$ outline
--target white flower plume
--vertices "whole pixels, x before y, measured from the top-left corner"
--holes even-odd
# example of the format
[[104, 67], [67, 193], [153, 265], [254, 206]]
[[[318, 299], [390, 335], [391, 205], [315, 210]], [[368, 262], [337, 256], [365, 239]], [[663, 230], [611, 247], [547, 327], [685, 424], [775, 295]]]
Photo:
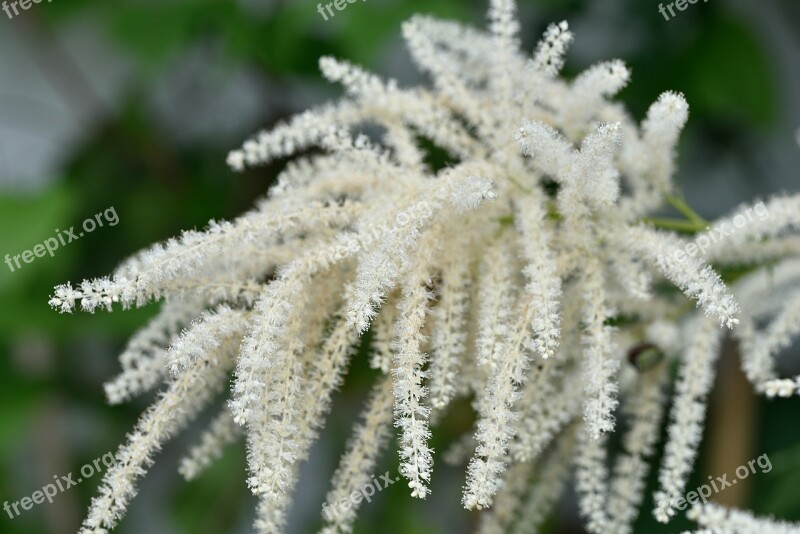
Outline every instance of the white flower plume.
[[[689, 116], [684, 96], [665, 91], [638, 125], [614, 97], [632, 77], [620, 60], [599, 63], [568, 82], [558, 76], [573, 37], [566, 22], [551, 25], [533, 52], [522, 52], [514, 0], [490, 0], [488, 31], [415, 15], [401, 28], [412, 58], [432, 83], [410, 88], [329, 56], [319, 60], [324, 77], [343, 86], [345, 97], [305, 112], [256, 136], [229, 154], [228, 164], [236, 170], [292, 157], [266, 197], [242, 217], [187, 233], [134, 255], [107, 277], [58, 286], [49, 303], [60, 312], [110, 310], [165, 300], [159, 315], [133, 338], [121, 358], [122, 374], [107, 385], [108, 399], [117, 403], [163, 384], [165, 389], [120, 450], [122, 461], [108, 473], [84, 523], [84, 532], [104, 532], [116, 526], [158, 448], [226, 388], [210, 427], [180, 465], [186, 478], [198, 477], [228, 443], [241, 440], [247, 445], [248, 485], [257, 498], [256, 531], [282, 532], [301, 472], [358, 345], [371, 339], [371, 365], [381, 377], [333, 480], [329, 498], [339, 500], [368, 480], [393, 427], [398, 436], [399, 471], [414, 497], [425, 498], [431, 491], [435, 456], [430, 437], [454, 403], [471, 401], [477, 416], [473, 435], [460, 439], [454, 449], [469, 456], [462, 502], [466, 508], [486, 509], [481, 528], [488, 532], [513, 531], [515, 518], [539, 526], [565, 485], [573, 463], [580, 506], [588, 532], [629, 532], [644, 498], [644, 480], [663, 413], [670, 423], [654, 513], [661, 522], [672, 518], [674, 499], [684, 492], [703, 431], [705, 402], [714, 380], [714, 363], [727, 326], [742, 343], [744, 369], [760, 393], [782, 397], [800, 391], [800, 381], [777, 376], [773, 356], [800, 332], [799, 196], [778, 197], [764, 204], [774, 213], [772, 223], [756, 223], [727, 241], [716, 236], [729, 219], [708, 223], [676, 201], [673, 181], [677, 140]], [[719, 520], [747, 524], [748, 518], [708, 507], [693, 513], [709, 529]], [[680, 361], [675, 400], [668, 411], [662, 385], [669, 379], [667, 359]], [[629, 415], [622, 454], [609, 465], [619, 412]], [[710, 241], [706, 260], [684, 252], [690, 242], [674, 226]], [[792, 290], [788, 304], [777, 296], [764, 298], [770, 272]], [[326, 520], [328, 532], [351, 530], [356, 509]], [[726, 267], [744, 265], [751, 270], [731, 291], [726, 284]], [[654, 219], [652, 214], [670, 204], [689, 219]], [[756, 327], [764, 317], [773, 317], [763, 337]]]

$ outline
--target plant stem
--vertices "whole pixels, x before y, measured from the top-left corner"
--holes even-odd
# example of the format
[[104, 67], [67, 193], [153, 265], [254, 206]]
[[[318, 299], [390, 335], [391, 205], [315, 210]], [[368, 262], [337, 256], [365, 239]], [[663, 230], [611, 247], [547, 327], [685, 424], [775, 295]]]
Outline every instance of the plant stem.
[[690, 221], [679, 219], [657, 218], [645, 218], [642, 220], [660, 229], [678, 231], [686, 233], [695, 234], [704, 230], [709, 225], [704, 221]]
[[704, 229], [709, 223], [706, 221], [698, 214], [682, 199], [669, 193], [666, 197], [667, 202], [692, 222]]

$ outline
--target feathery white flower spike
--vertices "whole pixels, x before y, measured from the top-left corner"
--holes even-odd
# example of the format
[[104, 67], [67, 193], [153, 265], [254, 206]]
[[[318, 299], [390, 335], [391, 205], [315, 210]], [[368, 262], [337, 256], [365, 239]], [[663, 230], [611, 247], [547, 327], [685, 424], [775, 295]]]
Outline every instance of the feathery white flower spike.
[[290, 205], [268, 213], [257, 209], [231, 222], [210, 222], [206, 232], [185, 231], [179, 240], [171, 239], [164, 244], [159, 244], [129, 260], [117, 269], [113, 276], [84, 281], [77, 289], [68, 284], [57, 287], [49, 303], [63, 311], [71, 312], [79, 299], [82, 310], [92, 312], [99, 308], [110, 310], [113, 303], [121, 303], [124, 308], [143, 306], [152, 299], [161, 297], [168, 292], [181, 293], [186, 290], [196, 292], [196, 283], [187, 287], [187, 282], [219, 269], [218, 263], [248, 247], [252, 243], [272, 243], [286, 232], [307, 230], [317, 225], [342, 225], [350, 222], [354, 211], [352, 202], [341, 205], [314, 202], [306, 206], [294, 207]]
[[[526, 293], [516, 301], [517, 318], [508, 330], [507, 340], [494, 343], [494, 355], [489, 359], [495, 366], [488, 371], [489, 376], [484, 391], [478, 392], [477, 404], [479, 409], [476, 437], [478, 445], [468, 467], [466, 484], [462, 500], [464, 507], [482, 509], [492, 505], [494, 496], [502, 484], [502, 478], [507, 466], [508, 447], [514, 437], [518, 416], [516, 405], [521, 395], [521, 389], [526, 383], [532, 346], [539, 350], [547, 344], [531, 342], [531, 324], [536, 332], [548, 337], [558, 335], [556, 326], [547, 322], [553, 319], [553, 303], [543, 302], [552, 298], [552, 293], [541, 295], [546, 292], [539, 287], [529, 287], [528, 292], [535, 296], [531, 301]], [[555, 275], [547, 271], [549, 258], [543, 258], [538, 265], [545, 265], [543, 272], [529, 271], [527, 275]], [[553, 283], [546, 277], [545, 285]], [[550, 353], [544, 352], [544, 356], [548, 357]]]
[[431, 408], [424, 403], [428, 392], [423, 383], [426, 373], [423, 369], [428, 359], [421, 346], [425, 341], [422, 331], [429, 311], [429, 303], [433, 296], [427, 286], [430, 282], [430, 257], [417, 257], [417, 263], [409, 273], [404, 284], [395, 326], [395, 344], [394, 365], [392, 370], [395, 401], [394, 410], [395, 426], [400, 429], [400, 473], [407, 479], [412, 497], [425, 498], [430, 492], [428, 487], [433, 461], [432, 451], [428, 445], [430, 434], [428, 423]]
[[488, 13], [489, 25], [489, 29], [493, 35], [497, 37], [510, 54], [514, 52], [519, 48], [518, 36], [519, 28], [519, 23], [516, 18], [516, 4], [515, 0], [490, 0], [490, 5]]
[[433, 313], [433, 331], [431, 337], [431, 350], [430, 377], [429, 381], [431, 405], [434, 409], [441, 409], [446, 407], [456, 395], [458, 390], [459, 367], [466, 355], [466, 325], [471, 277], [469, 257], [459, 252], [469, 250], [469, 240], [464, 238], [455, 238], [445, 248], [446, 257], [451, 258], [443, 265], [439, 290], [439, 302]]
[[570, 89], [564, 101], [564, 106], [558, 110], [561, 115], [560, 119], [564, 125], [565, 133], [570, 139], [576, 140], [586, 133], [587, 126], [591, 124], [597, 109], [602, 106], [605, 100], [614, 96], [627, 85], [630, 79], [630, 72], [620, 59], [594, 65], [580, 74], [571, 85]]
[[573, 461], [575, 465], [575, 485], [578, 495], [578, 502], [581, 515], [585, 518], [587, 531], [591, 534], [602, 534], [610, 531], [607, 506], [609, 477], [606, 465], [608, 435], [603, 434], [600, 438], [596, 438], [589, 433], [587, 428], [583, 427], [579, 431], [578, 443]]
[[533, 66], [535, 70], [551, 77], [557, 76], [564, 64], [564, 56], [568, 49], [574, 38], [573, 34], [569, 31], [568, 24], [565, 20], [557, 24], [553, 24], [549, 25], [542, 39], [538, 45], [533, 60]]
[[584, 388], [586, 397], [584, 411], [586, 430], [591, 438], [596, 440], [614, 429], [614, 418], [613, 413], [618, 403], [616, 396], [617, 391], [616, 376], [620, 364], [615, 358], [616, 348], [611, 337], [611, 327], [604, 325], [610, 315], [603, 289], [602, 273], [600, 263], [595, 259], [589, 259], [585, 264], [582, 290], [585, 301], [583, 314], [586, 330], [584, 337]]
[[654, 447], [658, 439], [664, 413], [664, 401], [666, 397], [664, 386], [668, 377], [668, 366], [663, 362], [642, 374], [629, 397], [623, 401], [623, 409], [630, 415], [631, 423], [623, 439], [624, 452], [616, 459], [610, 484], [607, 505], [610, 523], [608, 531], [620, 534], [630, 534], [644, 496], [649, 468], [647, 461], [654, 451]]
[[362, 418], [362, 423], [357, 427], [345, 453], [333, 477], [332, 487], [327, 494], [323, 508], [323, 518], [327, 524], [321, 531], [325, 534], [333, 534], [352, 531], [352, 525], [356, 517], [358, 503], [345, 507], [331, 507], [350, 498], [351, 494], [359, 491], [375, 482], [375, 471], [379, 456], [386, 444], [391, 433], [392, 409], [394, 398], [390, 377], [384, 377], [375, 387]]
[[552, 357], [558, 348], [560, 329], [559, 301], [561, 296], [561, 280], [557, 270], [555, 255], [551, 252], [553, 239], [551, 229], [547, 225], [546, 212], [542, 205], [542, 201], [529, 196], [521, 198], [514, 215], [518, 226], [521, 250], [526, 266], [523, 271], [527, 279], [525, 288], [532, 317], [531, 327], [533, 334], [532, 346], [535, 352], [544, 359]]
[[249, 313], [236, 309], [232, 309], [226, 305], [221, 305], [212, 312], [205, 312], [186, 329], [169, 348], [167, 358], [169, 369], [174, 374], [184, 370], [194, 362], [205, 358], [214, 351], [229, 338], [239, 336], [248, 326]]
[[145, 474], [152, 461], [153, 454], [158, 451], [165, 441], [184, 428], [223, 386], [238, 344], [238, 340], [230, 340], [218, 348], [215, 356], [195, 363], [172, 379], [167, 389], [160, 394], [158, 401], [143, 414], [125, 445], [121, 446], [115, 455], [116, 463], [105, 474], [97, 497], [93, 498], [91, 507], [81, 529], [82, 534], [103, 532], [114, 527], [124, 514], [127, 505], [136, 494], [136, 480]]
[[[506, 461], [509, 444], [514, 435], [514, 427], [518, 417], [514, 407], [520, 395], [518, 386], [524, 383], [528, 365], [527, 358], [523, 351], [509, 345], [505, 356], [490, 373], [488, 383], [479, 403], [480, 410], [476, 433], [477, 447], [467, 469], [467, 479], [462, 502], [467, 509], [484, 509], [492, 504], [494, 496], [502, 484], [502, 477], [507, 466]], [[528, 325], [521, 321], [517, 321], [511, 336], [516, 338], [520, 330], [526, 330]]]
[[670, 417], [670, 425], [659, 477], [659, 489], [654, 496], [655, 505], [654, 516], [659, 522], [666, 523], [675, 513], [674, 506], [683, 493], [687, 481], [695, 460], [702, 435], [707, 396], [713, 384], [715, 373], [715, 365], [719, 355], [722, 332], [710, 318], [704, 318], [697, 321], [692, 326], [687, 347], [680, 370]]
[[481, 514], [480, 521], [477, 531], [478, 534], [504, 534], [512, 525], [527, 490], [530, 484], [535, 465], [531, 462], [515, 464], [509, 469], [502, 487], [496, 497], [496, 502], [492, 508]]
[[[260, 496], [255, 525], [259, 532], [282, 532], [287, 519], [291, 493], [298, 481], [299, 463], [307, 459], [311, 445], [328, 411], [333, 390], [341, 383], [341, 377], [353, 350], [358, 335], [347, 327], [340, 309], [334, 326], [317, 353], [318, 332], [307, 330], [301, 335], [290, 336], [290, 341], [281, 351], [281, 356], [294, 355], [288, 361], [276, 367], [268, 368], [264, 374], [268, 386], [262, 394], [263, 415], [248, 422], [248, 462], [252, 473], [248, 481], [253, 492]], [[301, 295], [296, 297], [296, 309], [311, 317], [319, 314], [317, 303]], [[306, 389], [300, 387], [300, 377], [309, 379], [313, 385]], [[296, 327], [297, 315], [292, 315], [286, 325], [292, 329]], [[336, 281], [336, 276], [325, 279]], [[319, 292], [324, 295], [328, 289], [324, 289]]]
[[[688, 240], [667, 228], [697, 229], [703, 221], [685, 208], [688, 225], [653, 217], [674, 200], [677, 140], [689, 117], [683, 95], [663, 92], [640, 125], [615, 97], [630, 80], [630, 70], [618, 59], [601, 63], [568, 80], [559, 77], [572, 36], [566, 22], [550, 25], [531, 57], [521, 50], [515, 0], [489, 0], [488, 30], [416, 15], [401, 28], [412, 58], [431, 83], [408, 88], [341, 59], [321, 58], [322, 76], [343, 86], [343, 97], [257, 134], [228, 156], [235, 171], [293, 156], [255, 208], [230, 222], [211, 222], [205, 231], [191, 231], [131, 256], [109, 276], [56, 287], [49, 304], [60, 312], [123, 309], [165, 299], [161, 313], [135, 336], [121, 357], [122, 373], [105, 387], [110, 401], [119, 402], [166, 382], [166, 391], [141, 420], [92, 505], [83, 531], [105, 532], [119, 521], [156, 449], [213, 398], [234, 372], [226, 406], [181, 465], [183, 475], [192, 478], [218, 456], [222, 446], [241, 435], [248, 451], [247, 483], [258, 499], [254, 528], [260, 533], [284, 532], [301, 469], [326, 422], [334, 392], [342, 384], [363, 333], [371, 343], [370, 365], [378, 374], [378, 390], [336, 474], [330, 499], [336, 499], [371, 476], [390, 418], [397, 427], [401, 473], [415, 498], [428, 496], [432, 473], [431, 429], [469, 403], [478, 415], [475, 433], [455, 438], [451, 456], [468, 466], [462, 504], [469, 508], [495, 507], [480, 522], [485, 531], [525, 532], [540, 525], [563, 488], [570, 464], [576, 465], [580, 509], [589, 532], [628, 532], [642, 501], [642, 482], [665, 400], [659, 387], [672, 360], [681, 361], [654, 514], [667, 522], [692, 470], [703, 429], [705, 404], [724, 327], [737, 327], [745, 373], [759, 393], [781, 397], [800, 393], [800, 378], [779, 378], [774, 356], [800, 333], [800, 195], [784, 195], [738, 208], [694, 236], [706, 259], [687, 255]], [[607, 453], [619, 401], [631, 418], [610, 481]], [[624, 356], [649, 343], [663, 360], [652, 368], [642, 359], [620, 366]], [[329, 531], [350, 529], [356, 510], [328, 520]], [[749, 269], [730, 292], [710, 263], [723, 274]], [[680, 292], [696, 302], [703, 313], [693, 313]]]
[[520, 415], [516, 435], [509, 448], [513, 459], [519, 462], [532, 462], [537, 460], [539, 456], [563, 430], [569, 423], [579, 416], [583, 407], [583, 389], [569, 385], [581, 380], [580, 373], [573, 370], [568, 373], [551, 360], [543, 364], [536, 377], [529, 381], [520, 403]]
[[206, 430], [197, 444], [192, 447], [187, 455], [180, 461], [179, 472], [186, 480], [192, 480], [198, 477], [208, 466], [221, 457], [226, 446], [235, 442], [242, 436], [242, 428], [235, 423], [228, 408], [224, 407]]
[[697, 236], [696, 242], [705, 244], [705, 254], [709, 261], [715, 261], [736, 259], [736, 251], [748, 245], [759, 247], [772, 243], [792, 232], [800, 231], [800, 194], [790, 196], [777, 196], [765, 202], [761, 201], [754, 204], [741, 206], [732, 213], [715, 221], [705, 232]]
[[738, 323], [739, 305], [724, 284], [719, 276], [711, 267], [696, 259], [685, 254], [679, 240], [673, 236], [641, 226], [630, 227], [624, 238], [617, 235], [616, 239], [626, 239], [630, 250], [655, 263], [662, 274], [682, 290], [690, 298], [696, 300], [707, 316], [716, 316], [721, 324], [731, 328]]
[[232, 151], [228, 155], [227, 162], [230, 167], [236, 171], [242, 171], [247, 166], [264, 165], [278, 158], [290, 156], [302, 150], [316, 145], [327, 132], [340, 121], [354, 120], [358, 115], [353, 105], [328, 105], [301, 113], [285, 123], [279, 124], [269, 132], [262, 132], [252, 139], [244, 143], [241, 149]]
[[800, 532], [800, 523], [793, 523], [776, 520], [772, 518], [763, 518], [757, 517], [747, 512], [731, 508], [727, 508], [713, 503], [702, 504], [698, 503], [689, 512], [687, 516], [701, 527], [709, 534], [750, 534], [754, 533], [765, 534], [795, 534]]
[[[620, 142], [620, 123], [604, 123], [597, 126], [583, 141], [580, 151], [574, 150], [571, 143], [552, 127], [540, 122], [530, 121], [520, 127], [515, 137], [523, 153], [531, 157], [533, 165], [543, 173], [548, 175], [570, 189], [567, 199], [579, 200], [591, 207], [609, 206], [615, 202], [619, 195], [619, 172], [615, 166], [616, 151]], [[567, 208], [582, 211], [581, 206], [570, 203]]]
[[533, 486], [527, 498], [521, 507], [522, 513], [515, 528], [510, 532], [514, 534], [536, 534], [562, 495], [567, 484], [576, 444], [575, 431], [578, 426], [574, 425], [561, 434], [544, 461], [538, 464]]
[[382, 305], [372, 326], [373, 334], [371, 345], [372, 352], [370, 363], [371, 368], [380, 370], [383, 374], [388, 374], [391, 369], [393, 358], [393, 330], [397, 312], [396, 307], [396, 302], [394, 298], [390, 298]]
[[648, 110], [647, 116], [642, 125], [642, 140], [644, 144], [652, 153], [652, 158], [649, 168], [648, 178], [652, 187], [662, 194], [670, 192], [670, 182], [675, 166], [675, 149], [679, 135], [688, 120], [688, 105], [683, 95], [679, 93], [665, 92], [659, 98]]
[[478, 331], [476, 341], [476, 355], [478, 365], [494, 369], [504, 351], [505, 340], [510, 336], [510, 321], [512, 316], [514, 303], [513, 294], [515, 290], [513, 275], [514, 271], [514, 258], [511, 240], [502, 236], [494, 243], [490, 244], [482, 261], [481, 270], [484, 274], [478, 288]]
[[582, 301], [574, 297], [578, 294], [576, 285], [572, 284], [567, 288], [563, 313], [564, 321], [562, 339], [557, 356], [540, 363], [531, 370], [531, 375], [523, 391], [519, 406], [520, 417], [514, 440], [510, 445], [510, 450], [513, 460], [520, 462], [536, 461], [539, 456], [552, 441], [559, 438], [564, 428], [580, 414], [584, 403], [584, 388], [571, 386], [580, 384], [582, 380], [582, 366], [574, 364], [580, 353], [580, 329]]
[[[789, 347], [793, 339], [800, 335], [800, 290], [786, 296], [786, 301], [776, 316], [764, 330], [754, 337], [753, 343], [743, 346], [743, 366], [748, 376], [754, 383], [757, 390], [765, 392], [769, 397], [779, 396], [784, 397], [791, 396], [797, 389], [797, 380], [771, 378], [774, 374], [772, 359], [779, 351]], [[756, 380], [770, 377], [760, 382]]]
[[204, 308], [200, 301], [184, 301], [179, 299], [165, 302], [158, 315], [132, 337], [119, 359], [123, 371], [112, 380], [103, 385], [110, 404], [118, 404], [148, 391], [163, 381], [169, 375], [166, 364], [169, 342]]
[[[247, 359], [259, 362], [248, 370], [238, 369], [234, 390], [236, 396], [230, 404], [236, 423], [247, 424], [247, 451], [250, 474], [248, 485], [253, 493], [280, 504], [287, 499], [287, 491], [292, 485], [299, 449], [297, 424], [300, 412], [302, 367], [300, 359], [305, 348], [302, 333], [302, 319], [304, 310], [308, 304], [308, 290], [290, 283], [284, 287], [291, 290], [292, 305], [285, 300], [281, 303], [265, 298], [257, 304], [251, 329], [242, 343], [242, 354], [252, 355]], [[280, 288], [280, 284], [272, 284], [268, 287]], [[273, 297], [281, 300], [283, 296], [279, 293]], [[237, 389], [238, 385], [251, 387]]]
[[386, 292], [393, 288], [408, 263], [423, 229], [433, 221], [437, 214], [448, 207], [462, 211], [474, 209], [485, 200], [495, 198], [491, 181], [475, 175], [471, 165], [446, 171], [435, 186], [417, 196], [416, 202], [394, 216], [396, 223], [375, 249], [369, 252], [359, 264], [348, 314], [350, 325], [361, 332], [365, 331], [376, 314], [376, 310], [385, 299]]

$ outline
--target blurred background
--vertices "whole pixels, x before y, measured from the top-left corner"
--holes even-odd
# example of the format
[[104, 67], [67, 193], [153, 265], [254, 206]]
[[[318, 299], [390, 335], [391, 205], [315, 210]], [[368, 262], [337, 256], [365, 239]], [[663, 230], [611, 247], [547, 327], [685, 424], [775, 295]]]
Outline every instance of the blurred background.
[[[37, 4], [10, 20], [0, 12], [0, 255], [16, 254], [113, 206], [120, 223], [104, 227], [13, 272], [0, 265], [0, 501], [15, 501], [115, 449], [154, 395], [116, 408], [107, 406], [101, 385], [119, 370], [116, 358], [129, 336], [155, 312], [157, 305], [126, 312], [60, 315], [46, 305], [54, 285], [107, 274], [126, 255], [187, 228], [202, 228], [210, 218], [233, 218], [266, 191], [281, 165], [234, 174], [224, 164], [226, 153], [261, 128], [341, 93], [318, 75], [317, 58], [324, 53], [344, 57], [408, 85], [425, 81], [414, 69], [400, 39], [400, 22], [419, 11], [483, 26], [486, 3], [482, 0], [368, 0], [356, 2], [325, 22], [311, 0], [116, 0], [54, 0]], [[683, 91], [691, 105], [691, 118], [681, 141], [679, 181], [689, 203], [706, 218], [720, 215], [746, 200], [800, 189], [800, 150], [794, 135], [800, 125], [800, 4], [795, 0], [713, 0], [696, 3], [667, 22], [653, 0], [520, 0], [524, 44], [531, 51], [548, 23], [567, 19], [577, 37], [564, 70], [568, 77], [597, 61], [618, 57], [633, 69], [632, 83], [620, 95], [639, 120], [662, 90]], [[800, 398], [768, 402], [755, 398], [738, 371], [734, 348], [728, 347], [710, 410], [707, 434], [690, 488], [767, 452], [774, 468], [718, 495], [719, 501], [800, 521]], [[249, 533], [254, 502], [245, 486], [243, 446], [230, 446], [222, 460], [196, 481], [186, 484], [177, 473], [177, 461], [202, 428], [197, 425], [165, 447], [116, 533]], [[459, 506], [464, 467], [451, 468], [438, 459], [429, 500], [413, 501], [401, 483], [390, 487], [363, 509], [355, 532], [458, 533], [469, 531], [476, 518]], [[314, 532], [330, 476], [374, 375], [361, 356], [336, 400], [326, 432], [305, 468], [291, 515], [291, 532]], [[0, 511], [0, 533], [75, 533], [101, 477], [97, 475], [12, 520]], [[546, 532], [581, 533], [573, 496], [568, 495], [547, 525]], [[435, 434], [434, 447], [439, 453], [473, 423], [466, 411], [446, 420]], [[664, 527], [650, 519], [652, 481], [636, 532], [677, 532], [689, 526], [682, 518]], [[797, 348], [788, 351], [781, 372], [800, 373]], [[393, 446], [378, 471], [398, 469]]]

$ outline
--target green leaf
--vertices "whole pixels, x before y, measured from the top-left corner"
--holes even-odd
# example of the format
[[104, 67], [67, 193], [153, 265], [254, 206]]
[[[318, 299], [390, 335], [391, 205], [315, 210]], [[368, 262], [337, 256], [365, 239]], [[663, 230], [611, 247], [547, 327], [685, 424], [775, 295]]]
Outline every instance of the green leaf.
[[147, 64], [157, 65], [169, 58], [174, 54], [186, 49], [188, 44], [194, 38], [194, 30], [199, 19], [207, 7], [207, 2], [176, 1], [170, 2], [161, 2], [154, 4], [124, 3], [115, 3], [106, 12], [109, 19], [107, 25], [109, 34], [114, 40]]
[[[7, 230], [0, 235], [0, 253], [3, 263], [0, 269], [0, 296], [14, 288], [19, 288], [43, 269], [49, 262], [56, 261], [48, 255], [34, 259], [32, 263], [26, 264], [19, 258], [20, 267], [17, 268], [14, 257], [56, 235], [56, 229], [63, 230], [67, 228], [75, 203], [73, 193], [65, 187], [58, 187], [31, 197], [0, 197], [0, 225]], [[14, 271], [5, 262], [6, 253], [10, 258]]]
[[766, 55], [751, 30], [738, 20], [721, 15], [708, 19], [702, 27], [702, 34], [684, 56], [684, 63], [686, 71], [686, 95], [694, 110], [698, 109], [717, 118], [738, 120], [765, 126], [773, 122], [776, 115], [776, 96], [775, 79]]

